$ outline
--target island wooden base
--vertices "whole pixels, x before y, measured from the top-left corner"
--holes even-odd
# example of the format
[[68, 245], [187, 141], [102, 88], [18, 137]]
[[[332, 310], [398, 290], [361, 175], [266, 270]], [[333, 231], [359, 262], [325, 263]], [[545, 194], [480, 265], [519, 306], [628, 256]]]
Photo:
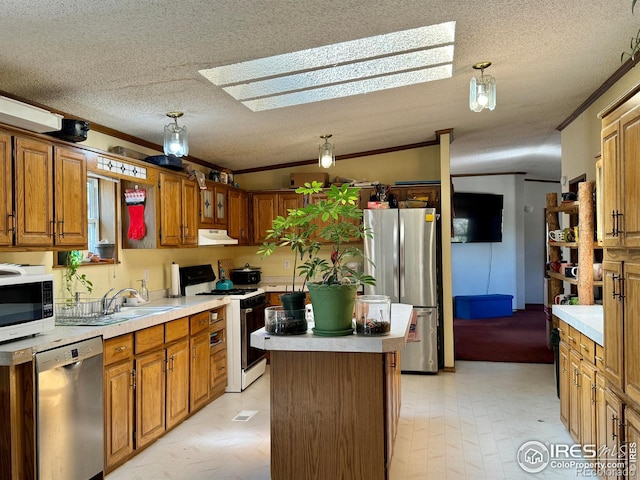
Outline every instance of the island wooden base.
[[397, 353], [358, 353], [271, 351], [270, 383], [271, 387], [271, 476], [272, 480], [361, 479], [374, 480], [387, 478], [400, 407], [400, 379], [399, 358]]

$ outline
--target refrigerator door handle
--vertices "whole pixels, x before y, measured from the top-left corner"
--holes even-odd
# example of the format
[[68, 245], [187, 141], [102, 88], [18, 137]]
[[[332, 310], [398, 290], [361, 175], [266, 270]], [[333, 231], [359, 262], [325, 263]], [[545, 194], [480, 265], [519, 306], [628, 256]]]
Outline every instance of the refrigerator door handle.
[[401, 300], [405, 295], [405, 222], [404, 218], [400, 217], [399, 220], [399, 253], [400, 257], [399, 262], [398, 269], [400, 280], [400, 286], [399, 291]]

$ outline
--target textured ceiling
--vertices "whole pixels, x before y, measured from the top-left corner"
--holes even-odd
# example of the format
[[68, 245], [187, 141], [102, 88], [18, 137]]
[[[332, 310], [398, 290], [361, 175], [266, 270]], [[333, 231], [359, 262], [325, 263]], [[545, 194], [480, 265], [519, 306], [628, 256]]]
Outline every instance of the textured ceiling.
[[[321, 2], [302, 0], [236, 1], [182, 0], [178, 2], [150, 1], [0, 0], [0, 90], [161, 145], [166, 111], [185, 111], [181, 124], [189, 126], [191, 155], [233, 170], [314, 159], [321, 134], [332, 132], [338, 155], [411, 144], [434, 139], [434, 131], [453, 127], [455, 140], [451, 148], [453, 174], [525, 171], [533, 178], [558, 180], [560, 173], [560, 134], [554, 129], [620, 66], [620, 55], [638, 29], [640, 22], [631, 15], [631, 0], [539, 0], [532, 2], [503, 0], [463, 1], [405, 0], [398, 2], [351, 0]], [[254, 113], [200, 75], [198, 70], [448, 21], [457, 22], [452, 78], [362, 95]], [[494, 63], [487, 72], [497, 80], [497, 107], [493, 112], [472, 113], [468, 107], [468, 82], [475, 72], [470, 66], [485, 59]]]

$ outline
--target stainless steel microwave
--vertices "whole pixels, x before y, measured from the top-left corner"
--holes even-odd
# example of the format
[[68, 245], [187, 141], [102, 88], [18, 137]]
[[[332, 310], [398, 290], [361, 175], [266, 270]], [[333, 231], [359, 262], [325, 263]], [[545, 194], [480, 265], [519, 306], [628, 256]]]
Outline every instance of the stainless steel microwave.
[[0, 342], [5, 342], [23, 337], [42, 333], [55, 327], [55, 318], [53, 293], [53, 276], [49, 274], [11, 274], [9, 275], [0, 275]]

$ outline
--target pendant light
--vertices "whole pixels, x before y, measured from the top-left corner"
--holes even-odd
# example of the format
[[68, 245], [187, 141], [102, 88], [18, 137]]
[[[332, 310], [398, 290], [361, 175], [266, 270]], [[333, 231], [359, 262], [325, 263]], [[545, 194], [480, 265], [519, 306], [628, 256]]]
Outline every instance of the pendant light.
[[186, 126], [180, 127], [177, 122], [177, 119], [183, 116], [183, 112], [168, 112], [166, 115], [174, 120], [174, 122], [169, 124], [164, 127], [164, 151], [165, 155], [172, 155], [176, 157], [188, 156], [188, 135]]
[[335, 165], [335, 147], [333, 144], [329, 143], [328, 139], [332, 137], [332, 134], [328, 134], [324, 135], [321, 135], [320, 138], [325, 140], [324, 144], [319, 145], [319, 155], [318, 159], [320, 167], [324, 168], [328, 168]]
[[494, 110], [496, 103], [496, 83], [494, 77], [488, 75], [484, 75], [484, 69], [488, 68], [491, 64], [491, 62], [481, 62], [473, 65], [473, 68], [481, 71], [480, 78], [473, 77], [470, 82], [470, 87], [469, 108], [475, 112], [479, 112], [486, 108], [491, 111]]

